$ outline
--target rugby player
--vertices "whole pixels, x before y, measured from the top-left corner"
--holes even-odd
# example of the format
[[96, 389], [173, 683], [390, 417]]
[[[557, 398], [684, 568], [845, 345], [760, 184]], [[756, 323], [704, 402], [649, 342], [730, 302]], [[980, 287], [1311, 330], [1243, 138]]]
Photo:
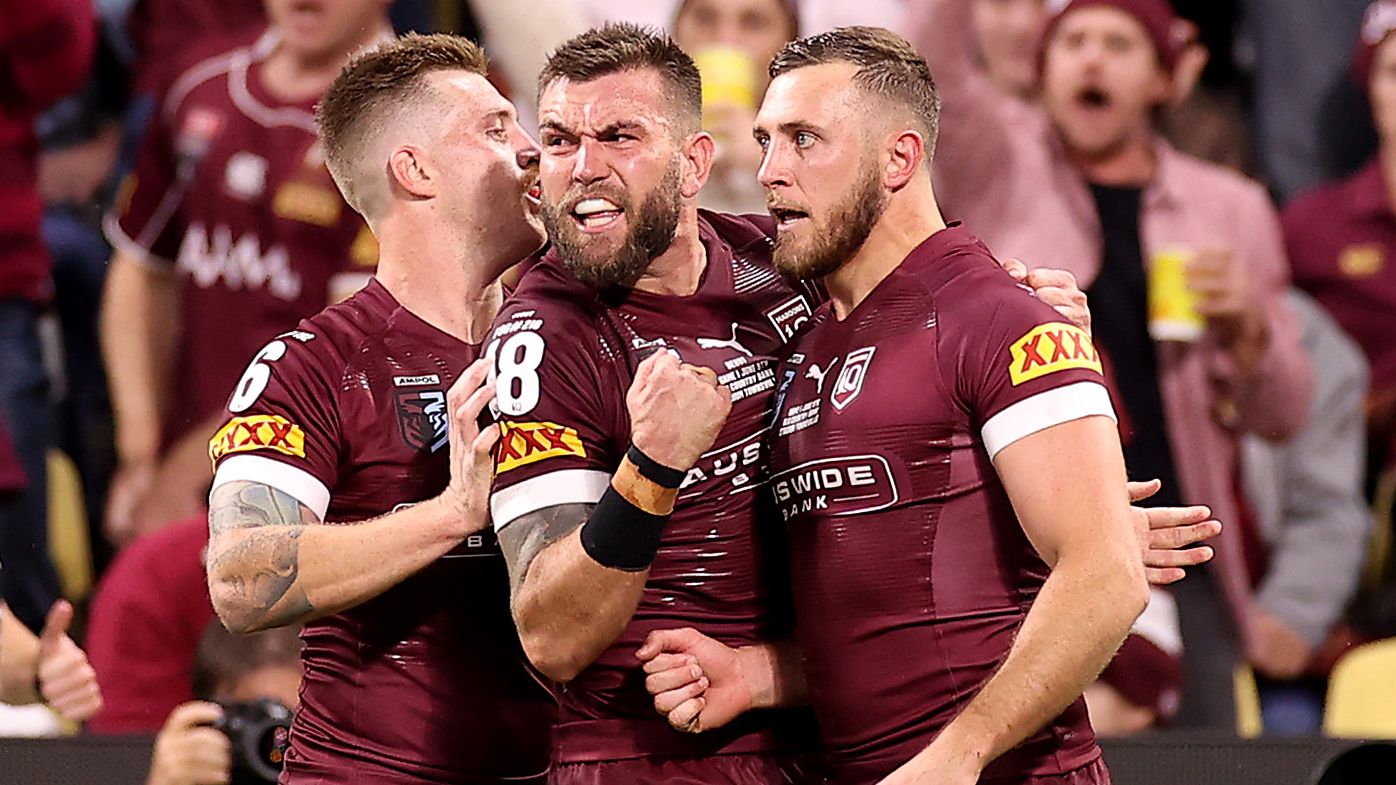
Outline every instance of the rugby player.
[[107, 534], [122, 543], [177, 520], [202, 516], [210, 478], [205, 445], [221, 420], [221, 407], [248, 358], [272, 337], [363, 286], [377, 259], [372, 235], [334, 189], [316, 133], [313, 107], [355, 50], [392, 36], [384, 0], [264, 0], [270, 24], [262, 31], [215, 31], [192, 51], [207, 52], [176, 76], [151, 118], [135, 168], [104, 227], [114, 250], [105, 285], [100, 333], [114, 409], [118, 466], [108, 495]]
[[925, 62], [906, 41], [883, 29], [846, 28], [790, 43], [771, 64], [772, 83], [757, 118], [756, 135], [765, 151], [760, 175], [778, 231], [774, 261], [782, 271], [806, 280], [823, 279], [830, 295], [783, 365], [772, 431], [772, 494], [787, 527], [799, 646], [769, 649], [803, 658], [803, 681], [779, 678], [791, 665], [718, 644], [692, 629], [656, 633], [641, 651], [658, 708], [678, 727], [700, 730], [723, 725], [749, 708], [809, 700], [817, 715], [830, 771], [837, 783], [1109, 783], [1080, 694], [1109, 660], [1147, 600], [1147, 582], [1124, 483], [1124, 469], [1114, 417], [1090, 336], [1011, 283], [985, 247], [965, 227], [945, 225], [932, 192], [930, 172], [939, 115], [939, 99]]
[[[543, 216], [553, 247], [524, 277], [489, 334], [486, 356], [494, 360], [502, 433], [490, 510], [510, 570], [513, 612], [526, 653], [541, 671], [562, 683], [552, 782], [781, 782], [805, 778], [799, 759], [812, 749], [808, 717], [791, 709], [752, 713], [704, 735], [675, 734], [653, 713], [635, 650], [653, 630], [691, 624], [731, 647], [751, 647], [795, 680], [798, 663], [758, 644], [785, 634], [789, 625], [780, 527], [761, 490], [767, 480], [763, 447], [777, 382], [776, 363], [823, 297], [812, 287], [791, 285], [771, 264], [773, 222], [766, 216], [731, 216], [699, 210], [695, 200], [710, 171], [714, 144], [699, 127], [701, 85], [691, 60], [669, 40], [634, 26], [614, 25], [577, 36], [554, 53], [540, 78]], [[672, 402], [684, 415], [668, 421], [653, 414], [661, 402]], [[996, 280], [1017, 290], [1012, 278], [999, 272]], [[1057, 287], [1068, 300], [1075, 287]]]
[[325, 158], [343, 197], [370, 224], [381, 245], [377, 276], [363, 290], [275, 338], [258, 352], [227, 403], [226, 421], [209, 446], [217, 467], [210, 503], [209, 588], [224, 625], [239, 633], [305, 621], [302, 699], [291, 730], [283, 783], [540, 783], [548, 767], [548, 733], [556, 708], [549, 689], [528, 669], [509, 615], [506, 568], [486, 522], [495, 427], [479, 431], [474, 420], [492, 396], [478, 346], [503, 300], [500, 273], [539, 248], [544, 233], [536, 213], [537, 147], [516, 121], [515, 109], [486, 81], [484, 53], [464, 38], [408, 36], [358, 58], [334, 81], [318, 110]]

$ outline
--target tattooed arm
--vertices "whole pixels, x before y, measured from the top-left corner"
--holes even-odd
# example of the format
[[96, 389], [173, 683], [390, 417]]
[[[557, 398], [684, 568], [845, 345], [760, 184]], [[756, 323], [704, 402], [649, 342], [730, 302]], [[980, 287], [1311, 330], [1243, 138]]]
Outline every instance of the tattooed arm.
[[330, 615], [370, 600], [446, 554], [466, 537], [488, 526], [487, 497], [493, 462], [490, 454], [499, 430], [494, 425], [480, 433], [474, 421], [494, 393], [483, 381], [489, 366], [477, 363], [449, 393], [451, 480], [440, 496], [386, 515], [357, 523], [325, 525], [314, 512], [291, 495], [269, 485], [246, 481], [232, 481], [217, 485], [210, 497], [208, 563], [208, 582], [213, 605], [225, 627], [242, 634]]
[[[448, 552], [467, 535], [456, 516], [436, 499], [358, 524], [323, 525], [313, 512], [285, 492], [254, 482], [231, 482], [218, 487], [211, 496], [208, 571], [210, 595], [221, 620], [230, 631], [245, 633], [296, 623], [341, 611], [377, 596]], [[476, 516], [476, 532], [487, 522], [483, 516]]]
[[581, 543], [580, 530], [596, 505], [590, 504], [565, 504], [543, 509], [516, 519], [497, 533], [509, 567], [513, 615], [526, 653], [535, 666], [552, 680], [570, 681], [613, 642], [633, 616], [648, 577], [649, 569], [633, 572], [614, 569], [599, 564], [587, 554]]

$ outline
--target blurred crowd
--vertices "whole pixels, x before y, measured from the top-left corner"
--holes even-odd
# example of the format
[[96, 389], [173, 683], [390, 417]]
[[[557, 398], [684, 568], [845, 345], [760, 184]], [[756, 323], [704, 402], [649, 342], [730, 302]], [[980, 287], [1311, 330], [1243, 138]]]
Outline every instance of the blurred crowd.
[[39, 672], [0, 699], [47, 703], [59, 713], [0, 708], [0, 733], [47, 734], [76, 719], [91, 733], [161, 732], [150, 781], [172, 785], [211, 781], [226, 767], [226, 740], [206, 728], [222, 710], [195, 697], [294, 699], [294, 647], [278, 632], [256, 644], [220, 639], [204, 576], [210, 440], [277, 439], [275, 432], [216, 432], [221, 410], [258, 346], [367, 282], [377, 258], [373, 236], [335, 190], [316, 141], [315, 101], [354, 51], [405, 30], [457, 32], [483, 42], [492, 59], [491, 78], [528, 119], [545, 54], [588, 26], [624, 19], [667, 29], [703, 72], [704, 120], [719, 153], [701, 201], [712, 210], [762, 212], [766, 201], [754, 176], [761, 154], [750, 133], [771, 56], [793, 38], [848, 24], [885, 26], [907, 36], [929, 61], [945, 107], [934, 171], [939, 200], [1001, 256], [1072, 272], [1089, 296], [1132, 478], [1163, 481], [1154, 504], [1206, 504], [1225, 525], [1212, 562], [1154, 598], [1123, 650], [1087, 696], [1097, 731], [1121, 734], [1157, 727], [1236, 729], [1238, 674], [1256, 686], [1266, 734], [1320, 733], [1328, 674], [1350, 648], [1396, 634], [1396, 581], [1389, 556], [1396, 464], [1396, 258], [1396, 140], [1396, 0], [1175, 0], [438, 0], [0, 0], [0, 583], [7, 668]]

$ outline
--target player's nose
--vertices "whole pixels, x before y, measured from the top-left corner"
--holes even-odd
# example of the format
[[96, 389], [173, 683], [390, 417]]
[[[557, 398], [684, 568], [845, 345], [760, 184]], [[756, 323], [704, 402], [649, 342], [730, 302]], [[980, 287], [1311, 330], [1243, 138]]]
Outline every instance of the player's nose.
[[572, 178], [575, 182], [590, 183], [605, 179], [608, 173], [608, 168], [604, 162], [600, 144], [589, 138], [584, 138], [578, 143], [577, 153], [574, 157], [574, 163], [572, 173]]

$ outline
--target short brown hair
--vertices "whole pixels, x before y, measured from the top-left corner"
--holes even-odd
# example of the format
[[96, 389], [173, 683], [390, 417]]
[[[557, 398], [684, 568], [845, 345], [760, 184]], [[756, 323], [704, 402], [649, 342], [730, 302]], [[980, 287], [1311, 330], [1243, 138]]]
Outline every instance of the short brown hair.
[[842, 62], [858, 66], [852, 82], [865, 91], [888, 99], [910, 110], [924, 128], [928, 158], [933, 154], [938, 132], [940, 101], [933, 78], [925, 60], [908, 41], [891, 31], [878, 27], [854, 26], [846, 27], [789, 42], [770, 63], [769, 74], [772, 79], [802, 67]]
[[445, 34], [410, 34], [355, 57], [336, 78], [317, 107], [317, 119], [328, 168], [349, 204], [367, 217], [362, 193], [355, 182], [356, 167], [364, 156], [365, 143], [387, 113], [403, 107], [423, 94], [426, 74], [437, 71], [458, 70], [483, 75], [487, 72], [488, 61], [482, 48], [466, 38]]
[[205, 630], [199, 642], [191, 675], [194, 696], [201, 700], [217, 700], [220, 691], [233, 689], [245, 677], [263, 668], [272, 667], [300, 668], [300, 625], [293, 625], [245, 635], [234, 634], [225, 629], [219, 621], [213, 620]]
[[701, 77], [693, 59], [666, 35], [654, 29], [628, 23], [613, 23], [592, 29], [570, 39], [552, 53], [539, 76], [538, 89], [540, 95], [553, 82], [564, 79], [580, 82], [587, 82], [614, 73], [652, 69], [660, 74], [677, 109], [682, 113], [686, 132], [697, 131], [701, 123], [702, 97]]

